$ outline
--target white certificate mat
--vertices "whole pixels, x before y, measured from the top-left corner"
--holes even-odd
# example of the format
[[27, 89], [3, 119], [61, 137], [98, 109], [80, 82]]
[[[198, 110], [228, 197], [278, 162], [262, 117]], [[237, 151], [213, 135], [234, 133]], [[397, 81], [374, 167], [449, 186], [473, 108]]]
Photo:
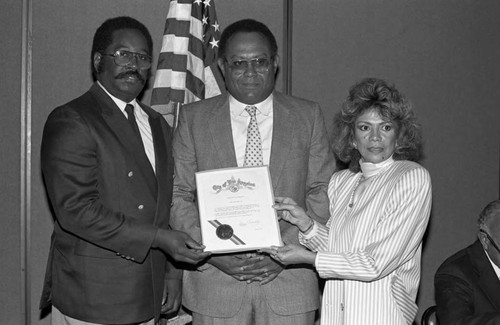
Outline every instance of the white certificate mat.
[[206, 251], [214, 253], [224, 253], [253, 250], [274, 245], [281, 246], [282, 242], [276, 212], [273, 207], [274, 199], [268, 166], [228, 168], [200, 172], [196, 173], [197, 192], [202, 239]]

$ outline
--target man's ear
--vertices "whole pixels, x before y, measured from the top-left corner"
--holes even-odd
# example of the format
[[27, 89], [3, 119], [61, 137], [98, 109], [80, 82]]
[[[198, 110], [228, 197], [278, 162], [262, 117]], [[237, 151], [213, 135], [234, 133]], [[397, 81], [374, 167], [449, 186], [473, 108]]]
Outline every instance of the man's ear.
[[274, 69], [277, 70], [279, 66], [280, 60], [280, 58], [278, 54], [277, 53], [274, 57], [273, 62]]
[[225, 77], [226, 72], [225, 68], [224, 59], [220, 58], [217, 61], [220, 71], [221, 70], [223, 77]]
[[489, 245], [489, 241], [486, 235], [482, 232], [478, 232], [478, 238], [482, 245], [485, 250], [487, 249]]
[[99, 52], [95, 52], [93, 58], [93, 64], [95, 71], [99, 73], [100, 71], [100, 67], [102, 56]]

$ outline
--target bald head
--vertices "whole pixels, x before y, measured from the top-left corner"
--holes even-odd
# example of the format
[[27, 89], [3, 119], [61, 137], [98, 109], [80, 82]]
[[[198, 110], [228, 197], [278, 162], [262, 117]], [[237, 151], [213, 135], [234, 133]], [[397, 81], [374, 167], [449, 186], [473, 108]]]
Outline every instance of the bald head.
[[485, 228], [489, 229], [495, 226], [500, 224], [500, 200], [496, 200], [491, 202], [484, 208], [479, 216], [478, 221], [478, 226], [480, 230]]

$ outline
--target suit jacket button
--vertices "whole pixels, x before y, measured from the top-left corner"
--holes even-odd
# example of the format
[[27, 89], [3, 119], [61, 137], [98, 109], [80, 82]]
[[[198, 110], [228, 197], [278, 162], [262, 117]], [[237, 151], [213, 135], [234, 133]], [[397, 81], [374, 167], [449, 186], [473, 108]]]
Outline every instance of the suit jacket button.
[[138, 209], [141, 210], [144, 208], [144, 204], [143, 206], [142, 204], [138, 206]]
[[130, 172], [129, 170], [128, 177], [132, 177], [133, 176], [133, 172], [131, 170]]

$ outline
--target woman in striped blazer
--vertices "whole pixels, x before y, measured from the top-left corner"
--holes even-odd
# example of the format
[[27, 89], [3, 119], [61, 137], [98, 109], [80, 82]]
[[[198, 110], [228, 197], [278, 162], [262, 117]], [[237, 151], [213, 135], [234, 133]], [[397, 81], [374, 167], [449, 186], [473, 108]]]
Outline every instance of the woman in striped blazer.
[[304, 263], [313, 264], [321, 278], [327, 279], [322, 299], [321, 324], [384, 324], [412, 324], [417, 312], [416, 300], [420, 277], [422, 239], [427, 226], [431, 208], [431, 183], [428, 171], [415, 162], [420, 157], [421, 141], [419, 127], [410, 104], [394, 86], [381, 79], [367, 78], [354, 85], [336, 120], [335, 137], [333, 148], [338, 158], [349, 165], [348, 169], [334, 173], [330, 181], [328, 191], [331, 217], [325, 226], [308, 217], [304, 209], [288, 198], [277, 198], [275, 207], [281, 217], [299, 228], [299, 238], [301, 245], [288, 245], [262, 250], [267, 252], [276, 260], [286, 265]]

